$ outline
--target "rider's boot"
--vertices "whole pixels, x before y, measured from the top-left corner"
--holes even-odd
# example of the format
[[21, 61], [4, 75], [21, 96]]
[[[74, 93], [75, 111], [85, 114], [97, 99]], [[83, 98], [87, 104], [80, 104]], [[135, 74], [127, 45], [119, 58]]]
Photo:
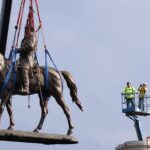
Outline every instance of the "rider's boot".
[[21, 73], [20, 71], [22, 80], [22, 87], [18, 90], [23, 94], [29, 94], [29, 73], [28, 69], [21, 69]]

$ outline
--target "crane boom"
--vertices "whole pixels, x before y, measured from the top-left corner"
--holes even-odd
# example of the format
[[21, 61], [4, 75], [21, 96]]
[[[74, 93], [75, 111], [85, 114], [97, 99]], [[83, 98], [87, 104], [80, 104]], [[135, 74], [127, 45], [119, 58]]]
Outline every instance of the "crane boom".
[[2, 0], [1, 10], [0, 23], [0, 51], [2, 54], [6, 54], [5, 53], [6, 48], [7, 40], [9, 25], [10, 17], [12, 4], [12, 0]]

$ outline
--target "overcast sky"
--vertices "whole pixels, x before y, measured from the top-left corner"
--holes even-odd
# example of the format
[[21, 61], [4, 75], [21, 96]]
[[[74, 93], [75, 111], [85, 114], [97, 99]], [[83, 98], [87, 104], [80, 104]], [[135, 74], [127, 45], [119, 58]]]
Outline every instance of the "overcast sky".
[[[150, 0], [39, 0], [40, 12], [44, 30], [47, 46], [57, 66], [61, 70], [66, 70], [72, 73], [75, 79], [78, 89], [79, 96], [84, 108], [84, 112], [82, 112], [72, 103], [67, 86], [64, 83], [64, 98], [70, 109], [73, 122], [75, 127], [73, 135], [79, 140], [79, 144], [73, 145], [52, 145], [48, 146], [35, 144], [29, 144], [5, 142], [0, 142], [1, 149], [20, 149], [24, 150], [28, 149], [45, 150], [81, 150], [85, 149], [104, 150], [113, 150], [117, 145], [129, 140], [137, 140], [133, 122], [126, 117], [121, 112], [121, 98], [120, 94], [128, 80], [137, 88], [141, 82], [147, 82], [150, 90], [150, 4]], [[14, 96], [13, 99], [14, 117], [16, 125], [15, 128], [18, 130], [32, 131], [36, 126], [40, 118], [40, 111], [38, 96], [31, 96], [31, 109], [27, 109], [28, 97]], [[44, 124], [42, 132], [51, 133], [66, 134], [67, 130], [67, 121], [62, 111], [52, 97], [49, 102], [49, 113]], [[13, 6], [9, 31], [9, 36], [7, 44], [7, 57], [10, 50], [11, 46], [20, 3], [17, 1], [13, 1]], [[144, 138], [150, 135], [150, 117], [140, 117], [142, 127], [142, 131]], [[39, 39], [39, 49], [38, 53], [40, 64], [44, 62], [42, 42]], [[4, 129], [8, 127], [8, 116], [5, 110], [3, 118], [1, 128]], [[24, 18], [23, 27], [25, 26], [26, 17], [29, 5], [27, 4]], [[22, 28], [21, 39], [23, 36], [23, 30]], [[51, 67], [52, 65], [49, 61]]]

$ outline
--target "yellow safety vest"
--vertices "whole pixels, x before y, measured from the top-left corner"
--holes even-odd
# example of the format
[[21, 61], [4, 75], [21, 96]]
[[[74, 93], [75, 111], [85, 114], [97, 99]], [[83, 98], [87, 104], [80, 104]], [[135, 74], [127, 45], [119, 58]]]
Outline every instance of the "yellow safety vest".
[[125, 94], [125, 98], [129, 99], [130, 98], [134, 98], [136, 91], [136, 89], [131, 86], [131, 87], [126, 86], [123, 92]]
[[139, 98], [140, 96], [140, 98], [144, 98], [145, 94], [147, 90], [147, 88], [145, 87], [139, 87], [138, 91], [140, 92]]

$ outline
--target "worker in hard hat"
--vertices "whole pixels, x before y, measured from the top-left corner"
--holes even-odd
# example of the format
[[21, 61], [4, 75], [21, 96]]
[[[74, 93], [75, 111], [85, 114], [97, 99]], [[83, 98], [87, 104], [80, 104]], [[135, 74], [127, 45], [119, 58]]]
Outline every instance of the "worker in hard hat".
[[126, 99], [127, 108], [132, 108], [134, 111], [135, 107], [134, 102], [136, 92], [137, 93], [139, 92], [132, 86], [130, 82], [127, 82], [127, 84], [122, 93], [122, 96], [123, 94], [125, 99]]
[[142, 85], [141, 83], [138, 89], [139, 93], [139, 104], [138, 105], [140, 110], [141, 108], [141, 111], [144, 111], [144, 101], [145, 95], [147, 91], [147, 83], [143, 83]]

